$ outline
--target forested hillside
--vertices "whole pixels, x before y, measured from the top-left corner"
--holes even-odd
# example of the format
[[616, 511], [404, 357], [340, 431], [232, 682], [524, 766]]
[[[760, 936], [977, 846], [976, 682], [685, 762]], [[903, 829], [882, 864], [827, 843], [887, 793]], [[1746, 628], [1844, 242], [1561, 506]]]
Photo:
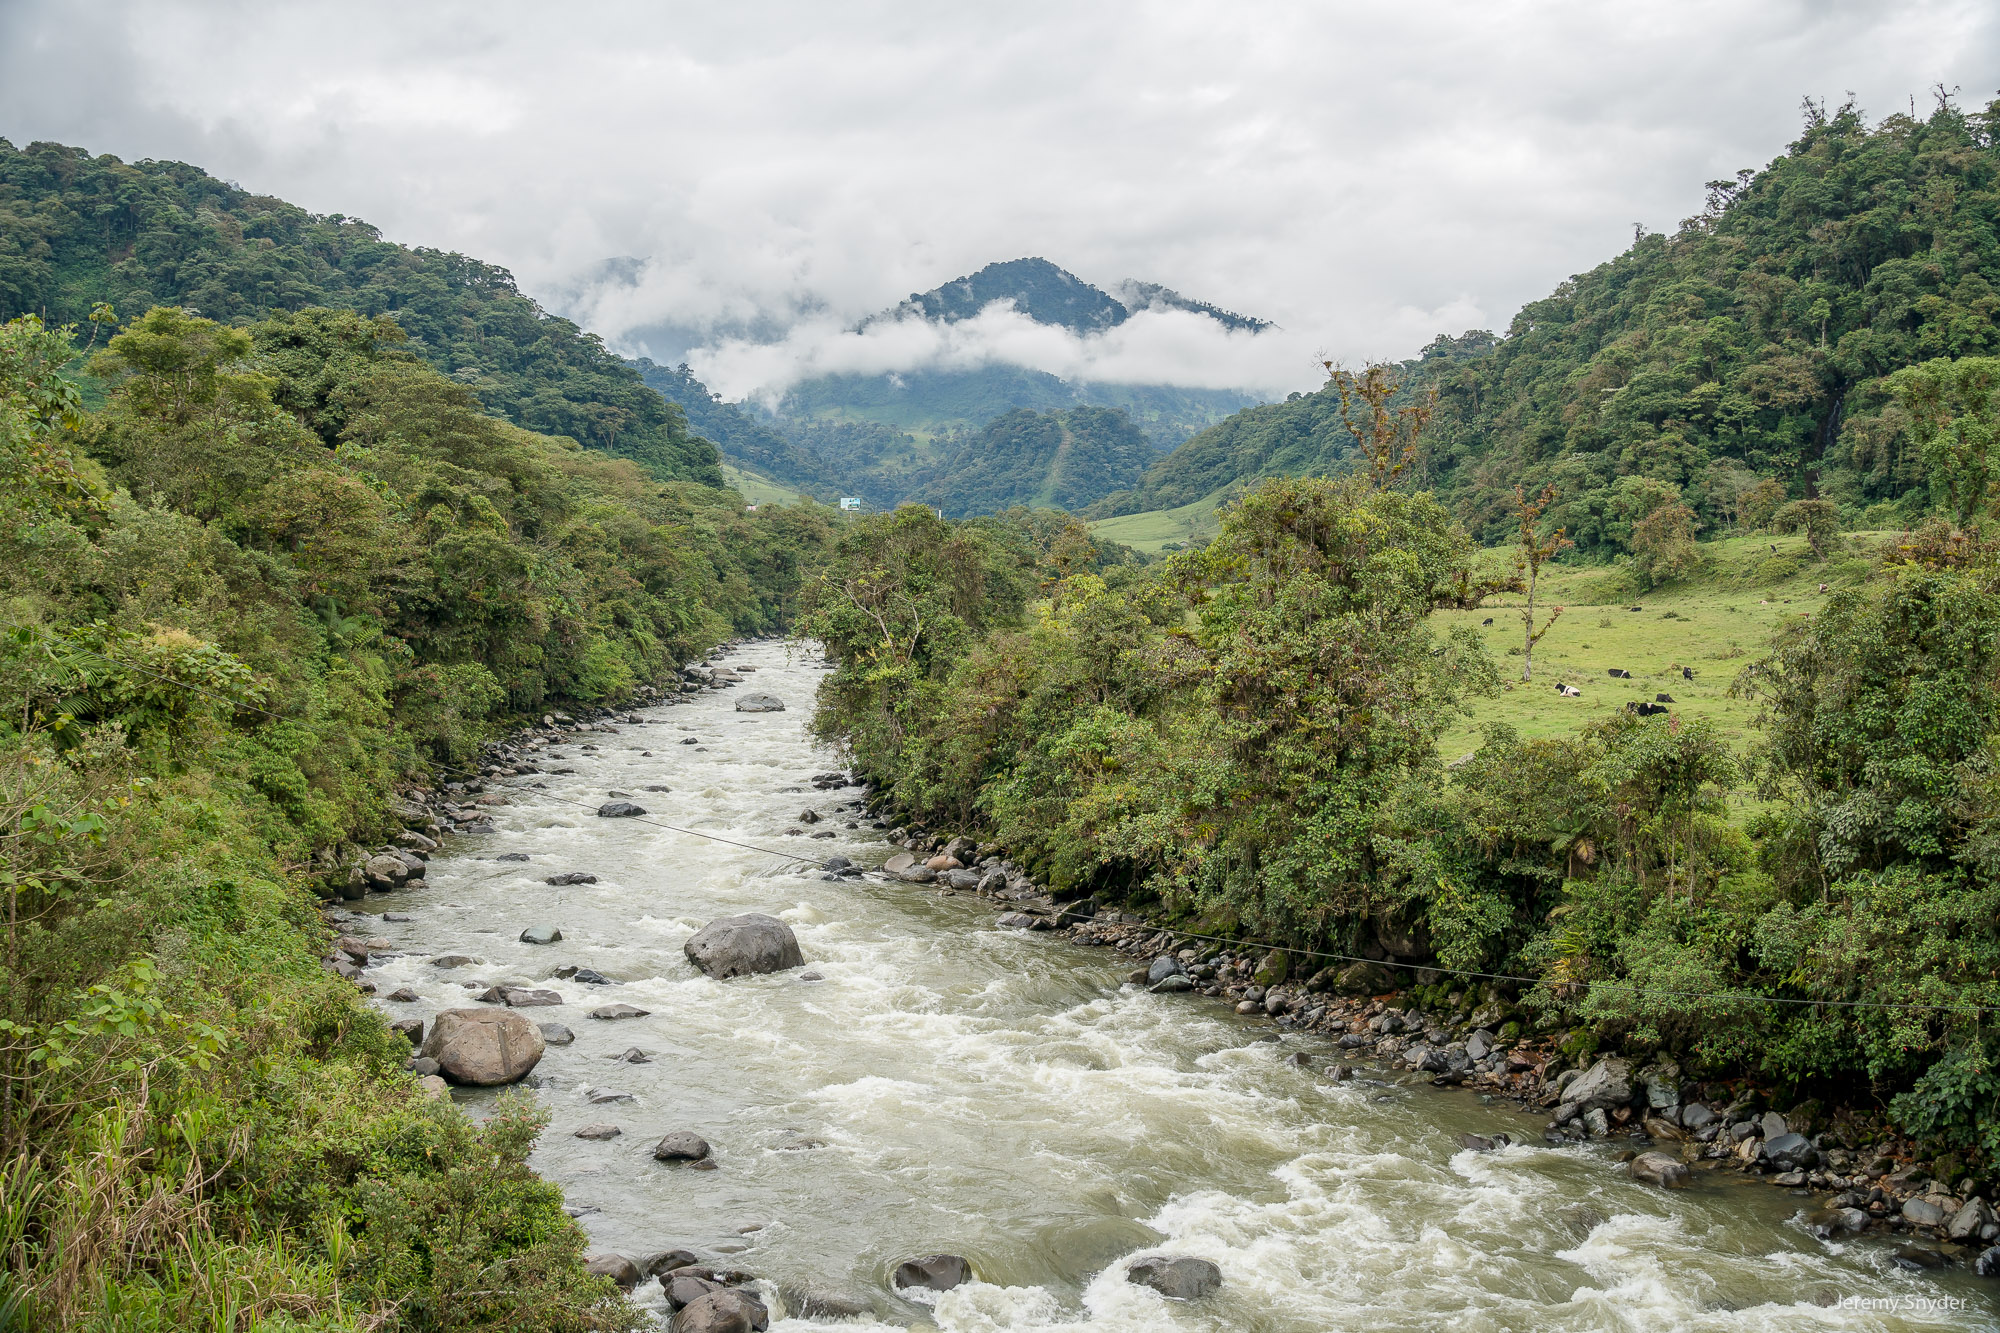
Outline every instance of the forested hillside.
[[1017, 505], [1075, 511], [1138, 478], [1157, 453], [1123, 410], [1099, 407], [1077, 407], [1045, 414], [1022, 408], [999, 417], [975, 434], [963, 437], [910, 498], [938, 507], [951, 517], [998, 512]]
[[746, 515], [734, 493], [655, 477], [637, 463], [495, 419], [469, 382], [428, 365], [391, 319], [309, 307], [236, 328], [168, 305], [133, 318], [90, 363], [105, 404], [92, 412], [63, 370], [78, 350], [70, 333], [20, 318], [0, 328], [0, 869], [8, 903], [0, 995], [0, 1324], [76, 1328], [111, 1310], [126, 1328], [338, 1327], [608, 1329], [636, 1326], [615, 1288], [582, 1267], [583, 1235], [524, 1162], [545, 1112], [509, 1098], [479, 1127], [404, 1071], [410, 1044], [319, 960], [329, 945], [314, 896], [396, 830], [398, 792], [433, 785], [511, 718], [574, 702], [621, 701], [729, 635], [777, 629], [832, 536], [830, 511], [801, 505]]
[[[1934, 358], [1992, 353], [2000, 342], [2000, 104], [1970, 115], [1945, 104], [1922, 120], [1898, 113], [1871, 127], [1856, 108], [1809, 109], [1802, 136], [1765, 169], [1710, 184], [1709, 207], [1670, 235], [1642, 235], [1624, 255], [1579, 275], [1520, 312], [1502, 336], [1480, 331], [1437, 340], [1411, 365], [1413, 393], [1435, 388], [1439, 405], [1418, 470], [1483, 541], [1506, 539], [1514, 487], [1557, 487], [1553, 516], [1588, 555], [1627, 551], [1635, 522], [1683, 503], [1698, 531], [1756, 524], [1788, 500], [1826, 498], [1846, 521], [1878, 527], [1910, 523], [1930, 502], [1921, 450], [1887, 384], [1896, 370]], [[1231, 418], [1160, 461], [1134, 493], [1112, 498], [1100, 512], [1125, 513], [1189, 503], [1234, 480], [1340, 470], [1353, 449], [1329, 390]]]
[[54, 324], [82, 321], [99, 301], [128, 316], [158, 303], [183, 306], [223, 323], [247, 323], [277, 311], [324, 305], [395, 318], [416, 355], [477, 394], [479, 403], [518, 425], [638, 461], [659, 477], [722, 484], [715, 449], [690, 433], [683, 417], [595, 338], [520, 295], [508, 271], [460, 255], [384, 242], [375, 229], [353, 218], [314, 215], [277, 199], [254, 195], [185, 163], [125, 162], [59, 144], [35, 143], [22, 150], [0, 138], [0, 320], [34, 312]]
[[731, 461], [793, 489], [829, 502], [844, 492], [831, 461], [786, 439], [756, 414], [711, 393], [685, 364], [670, 369], [641, 357], [632, 363], [646, 384], [683, 412], [692, 431], [712, 443]]

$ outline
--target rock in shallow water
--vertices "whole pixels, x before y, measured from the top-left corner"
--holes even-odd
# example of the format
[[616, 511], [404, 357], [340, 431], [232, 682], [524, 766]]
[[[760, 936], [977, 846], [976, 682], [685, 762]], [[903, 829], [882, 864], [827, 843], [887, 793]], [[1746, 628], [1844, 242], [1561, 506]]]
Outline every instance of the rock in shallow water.
[[534, 925], [523, 930], [518, 938], [521, 942], [538, 945], [548, 945], [561, 941], [564, 937], [559, 929], [551, 925]]
[[622, 1132], [618, 1125], [607, 1123], [588, 1124], [575, 1131], [573, 1136], [581, 1139], [593, 1141], [606, 1141], [620, 1136]]
[[593, 1019], [606, 1020], [619, 1020], [639, 1018], [650, 1015], [650, 1011], [622, 1002], [593, 1009], [590, 1014]]
[[766, 693], [753, 693], [738, 699], [735, 704], [735, 711], [750, 713], [785, 711], [785, 704], [776, 696]]
[[803, 958], [792, 928], [776, 918], [759, 914], [746, 914], [718, 919], [699, 930], [684, 944], [684, 953], [693, 964], [710, 977], [718, 979], [780, 971], [803, 966]]
[[462, 1009], [445, 1009], [435, 1017], [420, 1054], [437, 1061], [442, 1073], [452, 1081], [479, 1087], [517, 1082], [531, 1072], [542, 1056], [546, 1041], [535, 1024], [510, 1010]]
[[1685, 1164], [1669, 1154], [1655, 1151], [1637, 1154], [1628, 1165], [1628, 1172], [1632, 1179], [1659, 1187], [1672, 1189], [1685, 1188], [1689, 1182], [1690, 1174]]
[[538, 1029], [547, 1045], [554, 1046], [566, 1046], [573, 1043], [575, 1039], [574, 1033], [563, 1024], [551, 1022], [539, 1024]]
[[1172, 1299], [1191, 1300], [1205, 1296], [1220, 1288], [1223, 1279], [1219, 1267], [1210, 1261], [1188, 1256], [1176, 1257], [1150, 1257], [1135, 1261], [1128, 1270], [1128, 1281], [1149, 1287]]
[[610, 801], [600, 805], [596, 812], [598, 817], [607, 818], [626, 818], [644, 816], [649, 812], [643, 807], [628, 801]]
[[765, 1305], [748, 1293], [734, 1288], [711, 1292], [683, 1307], [673, 1318], [671, 1333], [759, 1333], [768, 1328], [769, 1318]]
[[971, 1279], [972, 1275], [969, 1262], [961, 1256], [945, 1254], [936, 1254], [905, 1261], [896, 1268], [892, 1276], [893, 1285], [900, 1289], [913, 1288], [925, 1288], [937, 1291], [949, 1290]]
[[643, 1276], [635, 1263], [626, 1256], [608, 1253], [586, 1255], [584, 1263], [586, 1270], [597, 1276], [609, 1277], [621, 1287], [628, 1290], [637, 1285]]
[[711, 1147], [703, 1138], [689, 1131], [676, 1131], [663, 1136], [654, 1147], [653, 1154], [656, 1160], [671, 1161], [697, 1161], [709, 1158], [711, 1154]]

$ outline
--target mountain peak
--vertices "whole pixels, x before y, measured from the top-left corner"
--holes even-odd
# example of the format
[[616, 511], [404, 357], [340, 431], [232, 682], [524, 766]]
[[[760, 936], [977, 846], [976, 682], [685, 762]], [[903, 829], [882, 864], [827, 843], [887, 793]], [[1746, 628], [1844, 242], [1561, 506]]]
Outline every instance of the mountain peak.
[[928, 292], [911, 294], [891, 315], [910, 313], [941, 322], [956, 322], [974, 317], [994, 301], [1011, 301], [1016, 309], [1038, 323], [1065, 327], [1081, 335], [1104, 330], [1123, 322], [1131, 313], [1116, 298], [1041, 257], [1027, 257], [988, 265], [974, 273], [943, 284]]

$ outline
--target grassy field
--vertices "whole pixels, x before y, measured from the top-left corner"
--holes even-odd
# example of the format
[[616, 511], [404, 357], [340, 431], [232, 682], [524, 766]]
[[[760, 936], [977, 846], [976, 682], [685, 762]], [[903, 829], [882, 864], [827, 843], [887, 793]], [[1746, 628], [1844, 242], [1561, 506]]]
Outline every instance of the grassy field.
[[[1749, 536], [1703, 544], [1704, 565], [1699, 574], [1642, 594], [1632, 593], [1623, 567], [1570, 567], [1544, 572], [1537, 609], [1563, 605], [1566, 611], [1535, 649], [1533, 681], [1521, 683], [1522, 598], [1514, 593], [1491, 598], [1478, 611], [1437, 613], [1439, 625], [1468, 625], [1477, 629], [1503, 674], [1500, 695], [1471, 700], [1471, 713], [1447, 734], [1440, 751], [1449, 760], [1478, 747], [1483, 726], [1502, 721], [1526, 737], [1549, 737], [1573, 731], [1633, 701], [1651, 702], [1667, 693], [1676, 712], [1712, 718], [1740, 753], [1754, 736], [1755, 701], [1729, 697], [1729, 687], [1746, 664], [1760, 657], [1779, 626], [1810, 614], [1833, 591], [1863, 578], [1875, 564], [1869, 555], [1887, 534], [1856, 533], [1841, 537], [1841, 549], [1823, 561], [1813, 561], [1802, 537]], [[1496, 549], [1485, 554], [1495, 573], [1509, 565], [1509, 552]], [[1559, 697], [1557, 681], [1581, 688], [1582, 698]], [[1613, 668], [1630, 671], [1630, 680], [1611, 677]]]
[[788, 504], [801, 499], [800, 494], [754, 473], [745, 471], [725, 461], [721, 468], [726, 484], [735, 489], [751, 504], [775, 503]]
[[1150, 554], [1159, 554], [1167, 543], [1182, 543], [1192, 539], [1202, 540], [1214, 537], [1218, 528], [1216, 513], [1223, 494], [1219, 492], [1174, 509], [1150, 511], [1095, 521], [1089, 524], [1092, 535], [1116, 542]]

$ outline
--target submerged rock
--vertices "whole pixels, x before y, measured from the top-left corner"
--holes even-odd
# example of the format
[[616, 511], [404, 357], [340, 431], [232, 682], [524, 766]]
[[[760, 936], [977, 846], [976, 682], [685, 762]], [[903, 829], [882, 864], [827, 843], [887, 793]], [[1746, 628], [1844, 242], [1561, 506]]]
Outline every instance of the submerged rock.
[[893, 1285], [899, 1289], [922, 1288], [938, 1291], [949, 1290], [971, 1279], [972, 1272], [968, 1261], [960, 1256], [945, 1254], [934, 1254], [905, 1261], [896, 1268], [892, 1276]]
[[647, 809], [629, 801], [609, 801], [599, 806], [596, 813], [599, 818], [627, 818], [643, 816], [648, 813]]
[[1222, 1275], [1218, 1266], [1209, 1261], [1189, 1256], [1173, 1257], [1160, 1256], [1141, 1259], [1132, 1264], [1127, 1273], [1128, 1281], [1149, 1287], [1172, 1299], [1193, 1300], [1207, 1295], [1222, 1287]]

